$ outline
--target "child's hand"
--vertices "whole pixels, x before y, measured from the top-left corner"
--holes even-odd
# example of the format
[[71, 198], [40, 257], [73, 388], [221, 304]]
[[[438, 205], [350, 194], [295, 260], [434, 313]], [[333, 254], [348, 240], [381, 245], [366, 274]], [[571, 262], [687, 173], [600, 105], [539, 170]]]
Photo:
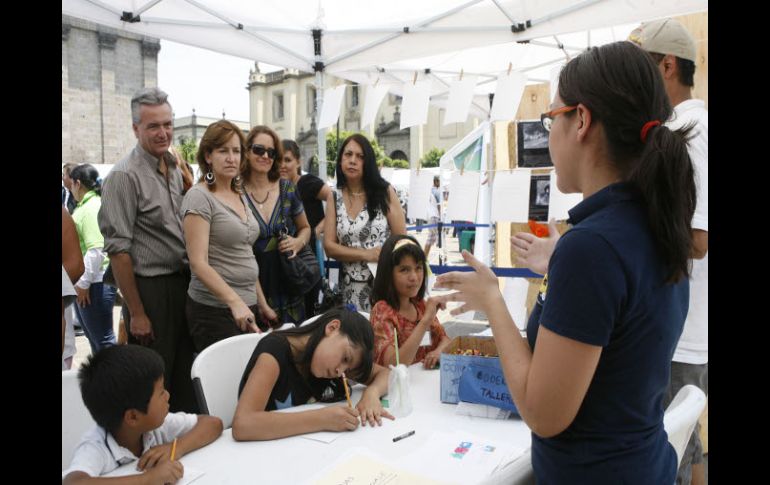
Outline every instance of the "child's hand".
[[[155, 467], [160, 461], [169, 461], [171, 455], [172, 443], [165, 444], [153, 447], [146, 451], [140, 458], [137, 465], [137, 470], [143, 470]], [[182, 457], [177, 449], [177, 454], [176, 458]]]
[[335, 405], [324, 408], [321, 412], [324, 413], [324, 418], [326, 429], [330, 431], [350, 431], [354, 430], [358, 427], [359, 421], [358, 417], [360, 413], [355, 409], [348, 406]]
[[441, 352], [438, 348], [435, 350], [430, 352], [424, 357], [423, 364], [425, 369], [432, 369], [437, 365], [440, 360]]
[[423, 318], [427, 318], [428, 322], [432, 322], [437, 313], [439, 309], [445, 309], [447, 305], [436, 297], [431, 297], [426, 300], [425, 309], [425, 313]]
[[181, 462], [177, 461], [167, 461], [162, 462], [151, 470], [146, 472], [147, 483], [153, 484], [164, 485], [169, 483], [173, 484], [183, 477], [184, 473], [184, 468]]
[[356, 407], [361, 417], [361, 422], [362, 426], [366, 426], [367, 420], [372, 427], [376, 425], [381, 426], [383, 416], [392, 420], [395, 419], [389, 412], [382, 407], [379, 397], [374, 393], [370, 393], [364, 392], [361, 399], [358, 403]]

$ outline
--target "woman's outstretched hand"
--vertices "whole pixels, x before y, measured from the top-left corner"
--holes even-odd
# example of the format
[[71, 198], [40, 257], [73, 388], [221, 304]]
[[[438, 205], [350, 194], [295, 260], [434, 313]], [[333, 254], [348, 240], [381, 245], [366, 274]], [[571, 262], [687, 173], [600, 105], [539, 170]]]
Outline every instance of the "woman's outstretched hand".
[[439, 302], [446, 303], [452, 301], [464, 302], [464, 304], [452, 310], [451, 314], [456, 315], [473, 310], [483, 310], [500, 294], [498, 280], [490, 268], [481, 262], [465, 250], [461, 253], [465, 261], [474, 270], [467, 272], [449, 272], [437, 276], [435, 288], [457, 290], [452, 293], [435, 297]]

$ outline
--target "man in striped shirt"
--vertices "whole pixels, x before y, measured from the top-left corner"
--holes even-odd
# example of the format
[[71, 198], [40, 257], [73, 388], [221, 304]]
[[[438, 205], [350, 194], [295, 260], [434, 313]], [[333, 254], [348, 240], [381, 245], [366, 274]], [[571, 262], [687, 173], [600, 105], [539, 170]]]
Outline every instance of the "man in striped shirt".
[[102, 194], [102, 205], [98, 217], [100, 229], [104, 237], [104, 249], [109, 255], [114, 275], [124, 300], [123, 312], [129, 342], [147, 346], [157, 351], [165, 361], [165, 385], [170, 394], [170, 410], [198, 413], [190, 376], [193, 357], [193, 348], [185, 317], [186, 294], [189, 282], [189, 268], [185, 250], [180, 209], [183, 196], [183, 178], [175, 158], [168, 151], [173, 136], [173, 115], [166, 93], [156, 88], [145, 88], [136, 93], [131, 102], [133, 130], [138, 142], [131, 152], [116, 164], [105, 181]]

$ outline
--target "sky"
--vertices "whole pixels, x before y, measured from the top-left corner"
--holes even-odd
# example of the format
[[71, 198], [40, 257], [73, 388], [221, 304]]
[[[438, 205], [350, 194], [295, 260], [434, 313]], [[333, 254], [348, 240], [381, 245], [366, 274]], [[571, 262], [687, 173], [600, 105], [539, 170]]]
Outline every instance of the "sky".
[[[161, 40], [161, 48], [158, 55], [158, 87], [167, 92], [176, 117], [190, 116], [194, 107], [197, 115], [219, 118], [224, 110], [227, 119], [249, 122], [249, 99], [247, 87], [249, 78], [249, 71], [254, 69], [254, 62], [249, 60], [165, 40]], [[281, 68], [260, 63], [261, 72], [270, 72]]]

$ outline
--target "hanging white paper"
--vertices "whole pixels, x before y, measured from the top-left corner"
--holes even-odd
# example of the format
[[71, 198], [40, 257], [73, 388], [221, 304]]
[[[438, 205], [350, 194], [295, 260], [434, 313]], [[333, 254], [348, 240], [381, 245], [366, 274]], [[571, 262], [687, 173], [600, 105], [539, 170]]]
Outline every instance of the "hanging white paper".
[[402, 111], [400, 121], [400, 129], [404, 129], [413, 126], [421, 125], [427, 122], [431, 84], [431, 80], [424, 80], [416, 83], [408, 82], [404, 84], [402, 107]]
[[526, 223], [528, 219], [530, 188], [531, 170], [525, 169], [517, 169], [511, 172], [499, 172], [495, 174], [492, 192], [492, 199], [491, 218], [492, 222], [501, 221], [519, 223]]
[[550, 100], [552, 104], [558, 91], [558, 81], [561, 70], [564, 66], [562, 63], [551, 68], [549, 73], [550, 85]]
[[503, 74], [498, 77], [490, 117], [490, 121], [501, 120], [511, 120], [515, 118], [527, 81], [527, 76], [523, 73], [514, 71], [509, 74]]
[[366, 94], [364, 102], [364, 110], [361, 119], [361, 131], [365, 130], [370, 125], [375, 122], [376, 115], [383, 100], [388, 91], [388, 87], [386, 85], [366, 86]]
[[449, 188], [449, 194], [447, 216], [450, 220], [475, 221], [480, 185], [480, 173], [467, 171], [463, 174], [459, 171], [455, 171], [452, 175]]
[[460, 122], [465, 122], [467, 118], [471, 103], [473, 99], [473, 94], [478, 76], [472, 75], [464, 75], [463, 79], [453, 81], [451, 85], [443, 125], [451, 123]]
[[526, 299], [529, 287], [529, 282], [524, 278], [505, 278], [505, 285], [502, 294], [508, 310], [516, 326], [521, 330], [526, 329], [527, 324]]
[[380, 174], [382, 178], [389, 182], [392, 182], [392, 180], [394, 173], [394, 168], [392, 167], [382, 167], [380, 170]]
[[412, 170], [410, 174], [409, 191], [407, 217], [412, 220], [417, 219], [421, 219], [428, 220], [428, 207], [433, 178], [434, 173], [427, 171], [422, 171]]
[[582, 193], [570, 194], [565, 194], [558, 190], [556, 175], [556, 171], [552, 170], [550, 177], [550, 197], [548, 213], [548, 219], [565, 220], [569, 217], [568, 211], [584, 199]]
[[337, 121], [340, 115], [341, 103], [345, 93], [345, 84], [336, 87], [330, 88], [324, 90], [320, 119], [318, 126], [318, 130], [334, 125]]

